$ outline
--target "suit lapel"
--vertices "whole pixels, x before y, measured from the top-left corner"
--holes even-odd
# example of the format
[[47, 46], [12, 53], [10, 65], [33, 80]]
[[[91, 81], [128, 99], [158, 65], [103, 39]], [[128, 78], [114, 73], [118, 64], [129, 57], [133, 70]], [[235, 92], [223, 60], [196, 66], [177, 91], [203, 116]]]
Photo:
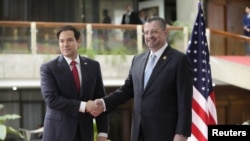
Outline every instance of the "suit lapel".
[[81, 73], [81, 81], [82, 79], [81, 83], [82, 81], [81, 86], [81, 94], [80, 92], [81, 97], [85, 92], [83, 91], [87, 89], [85, 88], [83, 88], [87, 86], [87, 77], [88, 75], [86, 69], [87, 71], [88, 64], [87, 60], [83, 57], [80, 57], [80, 61]]
[[141, 83], [142, 81], [141, 85], [142, 83], [141, 88], [144, 89], [144, 72], [148, 58], [148, 57], [150, 53], [150, 51], [149, 51], [145, 53], [142, 58], [142, 62], [140, 63], [139, 70], [139, 76], [140, 74], [139, 78], [141, 78]]
[[69, 66], [63, 56], [61, 56], [63, 55], [59, 56], [58, 62], [58, 66], [59, 70], [63, 73], [63, 77], [64, 76], [66, 81], [70, 81], [71, 87], [74, 88], [75, 86], [75, 84], [73, 76]]
[[70, 68], [67, 63], [66, 60], [64, 60], [63, 56], [59, 56], [58, 63], [58, 67], [61, 71], [62, 73], [63, 71], [63, 75], [68, 78], [69, 76], [71, 78], [74, 83], [73, 77], [71, 77], [71, 72]]

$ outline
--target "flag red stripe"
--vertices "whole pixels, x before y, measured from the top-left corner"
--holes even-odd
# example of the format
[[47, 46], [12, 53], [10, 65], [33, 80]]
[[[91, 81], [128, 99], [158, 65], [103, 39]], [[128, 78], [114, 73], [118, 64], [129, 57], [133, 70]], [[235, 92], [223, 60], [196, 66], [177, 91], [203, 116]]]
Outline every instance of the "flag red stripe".
[[192, 102], [192, 107], [194, 111], [198, 114], [203, 121], [203, 122], [207, 124], [208, 122], [208, 115], [202, 108], [197, 101], [193, 99]]
[[192, 124], [192, 132], [193, 136], [194, 136], [198, 139], [200, 140], [198, 141], [207, 141], [207, 138], [203, 136], [203, 135], [199, 129], [200, 128], [196, 128], [198, 127], [193, 123]]
[[209, 119], [208, 123], [209, 125], [213, 125], [217, 123], [216, 122], [212, 115], [210, 113], [209, 115]]

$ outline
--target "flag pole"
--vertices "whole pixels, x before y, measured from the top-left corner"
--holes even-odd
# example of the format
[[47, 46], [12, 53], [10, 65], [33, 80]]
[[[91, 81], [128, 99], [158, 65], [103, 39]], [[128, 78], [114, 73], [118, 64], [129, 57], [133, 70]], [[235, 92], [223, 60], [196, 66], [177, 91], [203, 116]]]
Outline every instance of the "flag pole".
[[[202, 8], [200, 9], [204, 9], [203, 4], [203, 0], [199, 0], [199, 6]], [[203, 12], [204, 12], [204, 11], [203, 10]]]
[[199, 0], [199, 2], [201, 6], [202, 8], [203, 6], [203, 0]]

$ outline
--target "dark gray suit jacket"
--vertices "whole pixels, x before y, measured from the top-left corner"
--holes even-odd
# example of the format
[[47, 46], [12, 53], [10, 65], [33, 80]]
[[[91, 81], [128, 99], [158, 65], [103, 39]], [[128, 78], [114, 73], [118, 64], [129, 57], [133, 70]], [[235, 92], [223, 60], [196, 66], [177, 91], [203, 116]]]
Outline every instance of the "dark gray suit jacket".
[[[99, 63], [93, 60], [84, 57], [80, 57], [80, 61], [82, 81], [80, 96], [77, 92], [72, 73], [66, 61], [62, 55], [49, 62], [42, 65], [40, 69], [41, 81], [41, 89], [42, 95], [45, 101], [47, 106], [46, 113], [44, 121], [44, 128], [43, 141], [72, 141], [76, 133], [77, 127], [79, 125], [82, 137], [82, 141], [93, 141], [93, 118], [90, 114], [86, 113], [80, 113], [79, 110], [80, 105], [80, 101], [84, 101], [93, 100], [105, 96], [105, 92]], [[96, 118], [97, 127], [99, 132], [103, 132], [108, 133], [108, 120], [106, 115], [103, 114]]]
[[134, 102], [131, 135], [130, 141], [137, 141], [139, 135], [139, 131], [142, 130], [144, 137], [144, 141], [173, 141], [174, 134], [181, 134], [189, 137], [191, 133], [192, 95], [192, 89], [193, 83], [191, 62], [185, 54], [168, 46], [159, 59], [154, 69], [145, 89], [143, 88], [144, 70], [149, 55], [149, 51], [134, 57], [128, 76], [125, 81], [125, 84], [114, 92], [104, 98], [107, 110], [108, 113], [119, 105], [133, 98]]

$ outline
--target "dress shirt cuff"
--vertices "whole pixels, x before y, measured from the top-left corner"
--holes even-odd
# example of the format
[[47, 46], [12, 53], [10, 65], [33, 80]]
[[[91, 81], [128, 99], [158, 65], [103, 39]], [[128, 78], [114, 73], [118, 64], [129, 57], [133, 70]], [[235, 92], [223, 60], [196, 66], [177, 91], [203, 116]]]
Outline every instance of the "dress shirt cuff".
[[99, 135], [98, 136], [104, 137], [108, 137], [108, 134], [106, 133], [101, 132], [97, 134]]
[[86, 102], [81, 101], [80, 105], [79, 112], [85, 113], [86, 103]]
[[107, 111], [106, 110], [106, 106], [105, 103], [103, 99], [101, 99], [101, 100], [103, 104], [103, 109], [104, 107], [103, 112]]

